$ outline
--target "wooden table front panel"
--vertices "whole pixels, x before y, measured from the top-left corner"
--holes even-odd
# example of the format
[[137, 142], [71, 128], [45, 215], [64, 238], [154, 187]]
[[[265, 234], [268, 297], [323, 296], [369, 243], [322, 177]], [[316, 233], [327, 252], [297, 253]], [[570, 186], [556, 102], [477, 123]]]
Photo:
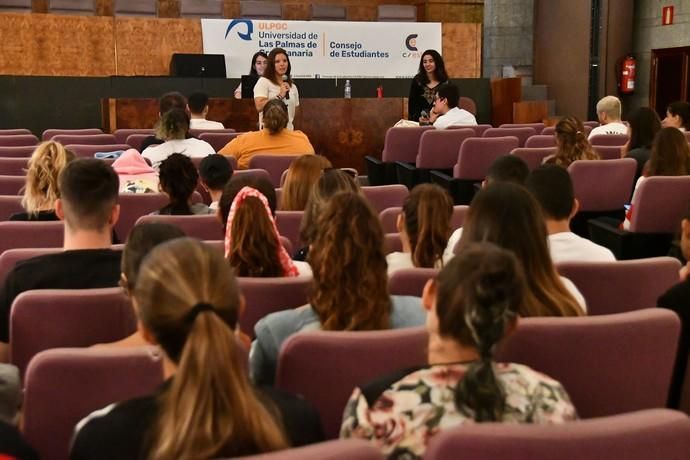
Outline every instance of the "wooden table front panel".
[[[317, 153], [324, 155], [337, 167], [352, 167], [364, 174], [364, 157], [368, 155], [380, 156], [382, 150], [387, 129], [403, 118], [405, 107], [405, 98], [335, 99], [317, 99], [301, 99], [294, 125], [308, 136]], [[138, 99], [103, 99], [103, 128], [108, 131], [124, 128], [149, 128], [154, 126], [158, 119], [158, 103], [156, 99]], [[228, 98], [214, 98], [210, 100], [209, 119], [223, 122], [226, 127], [235, 129], [239, 132], [255, 130], [258, 122], [258, 116], [252, 100], [239, 100]]]

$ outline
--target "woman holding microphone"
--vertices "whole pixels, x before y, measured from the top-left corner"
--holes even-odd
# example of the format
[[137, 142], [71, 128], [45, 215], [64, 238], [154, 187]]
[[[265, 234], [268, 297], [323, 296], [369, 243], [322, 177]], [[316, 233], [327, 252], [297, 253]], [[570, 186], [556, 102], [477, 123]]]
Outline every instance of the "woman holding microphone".
[[271, 99], [278, 99], [283, 101], [287, 108], [288, 114], [288, 122], [287, 129], [294, 130], [293, 122], [296, 108], [299, 104], [299, 94], [298, 89], [291, 79], [291, 65], [286, 51], [281, 48], [275, 48], [269, 53], [267, 66], [262, 77], [258, 81], [254, 88], [254, 99], [256, 108], [259, 113], [259, 126], [262, 127], [263, 122], [262, 112], [265, 104]]

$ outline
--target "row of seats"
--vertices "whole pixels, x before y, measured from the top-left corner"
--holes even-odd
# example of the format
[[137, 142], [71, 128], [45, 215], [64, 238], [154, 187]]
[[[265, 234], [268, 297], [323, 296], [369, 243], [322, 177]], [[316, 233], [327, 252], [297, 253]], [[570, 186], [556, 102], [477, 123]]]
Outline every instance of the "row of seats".
[[[498, 347], [497, 360], [525, 364], [555, 378], [566, 387], [581, 418], [588, 419], [665, 406], [680, 330], [680, 321], [674, 313], [664, 309], [647, 309], [618, 314], [576, 318], [528, 318], [521, 320], [514, 334]], [[44, 458], [64, 458], [74, 425], [83, 416], [114, 401], [123, 400], [151, 392], [161, 381], [160, 364], [143, 350], [111, 351], [68, 349], [50, 349], [40, 353], [31, 360], [26, 371], [24, 423], [24, 432], [29, 442], [37, 448]], [[426, 362], [425, 348], [428, 338], [424, 327], [393, 330], [357, 332], [308, 332], [291, 336], [281, 349], [276, 377], [277, 387], [303, 396], [314, 405], [320, 415], [328, 438], [337, 437], [344, 405], [354, 387], [396, 370], [422, 365]], [[62, 385], [53, 385], [59, 379]]]
[[[281, 2], [266, 0], [240, 0], [240, 17], [260, 20], [283, 19], [283, 7]], [[190, 18], [224, 18], [223, 0], [180, 0], [180, 16]], [[119, 16], [158, 16], [158, 0], [114, 0], [114, 15]], [[95, 15], [97, 10], [95, 0], [48, 0], [48, 12], [60, 14], [83, 15]], [[417, 7], [412, 5], [379, 5], [377, 11], [377, 20], [392, 22], [417, 22]], [[324, 4], [310, 4], [310, 19], [325, 21], [347, 21], [347, 8], [342, 5]], [[32, 12], [32, 0], [0, 0], [0, 12]]]

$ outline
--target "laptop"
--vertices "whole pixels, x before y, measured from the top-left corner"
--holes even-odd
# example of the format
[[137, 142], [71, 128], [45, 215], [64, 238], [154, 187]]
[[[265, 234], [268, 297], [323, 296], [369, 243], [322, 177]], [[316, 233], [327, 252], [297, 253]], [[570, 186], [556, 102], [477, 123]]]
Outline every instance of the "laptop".
[[194, 77], [217, 78], [226, 78], [225, 56], [220, 54], [188, 54], [176, 53], [172, 55], [170, 63], [170, 75], [178, 77]]
[[254, 88], [260, 76], [254, 75], [242, 75], [241, 77], [242, 93], [242, 98], [246, 98], [253, 99], [254, 97]]

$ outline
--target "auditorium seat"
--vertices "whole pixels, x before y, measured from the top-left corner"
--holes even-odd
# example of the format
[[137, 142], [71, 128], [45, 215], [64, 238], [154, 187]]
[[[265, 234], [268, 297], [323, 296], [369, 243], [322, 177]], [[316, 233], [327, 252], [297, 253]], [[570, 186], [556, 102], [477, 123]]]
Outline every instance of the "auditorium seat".
[[383, 454], [375, 447], [370, 443], [363, 440], [353, 439], [336, 440], [319, 443], [303, 447], [287, 449], [271, 453], [257, 455], [242, 458], [245, 460], [325, 460], [384, 460]]
[[690, 450], [690, 419], [683, 413], [660, 408], [562, 424], [523, 424], [491, 423], [465, 424], [459, 427], [444, 430], [434, 436], [430, 442], [424, 456], [424, 460], [445, 460], [458, 458], [458, 453], [462, 452], [462, 458], [468, 460], [492, 460], [506, 457], [509, 451], [511, 460], [567, 460], [598, 459], [645, 460], [656, 458], [668, 460], [679, 460], [686, 459]]
[[234, 130], [229, 130], [226, 132], [201, 132], [198, 137], [202, 140], [208, 143], [213, 147], [216, 152], [218, 152], [233, 139], [243, 133], [234, 132]]
[[585, 121], [584, 120], [583, 125], [585, 128], [589, 128], [589, 130], [588, 132], [597, 127], [600, 126], [600, 122], [596, 121]]
[[82, 15], [96, 15], [96, 4], [95, 0], [48, 0], [48, 12], [55, 14]]
[[217, 240], [223, 238], [224, 232], [221, 224], [215, 214], [208, 214], [206, 215], [191, 215], [187, 216], [167, 215], [145, 215], [138, 218], [135, 225], [147, 223], [160, 222], [174, 225], [182, 229], [187, 236], [197, 238], [201, 240]]
[[365, 159], [369, 183], [373, 186], [394, 184], [397, 183], [396, 162], [415, 163], [422, 134], [428, 130], [433, 129], [430, 125], [420, 127], [391, 127], [386, 132], [382, 154], [380, 159], [373, 156], [366, 156]]
[[282, 19], [282, 5], [280, 2], [267, 0], [240, 0], [240, 18], [246, 18], [263, 20], [278, 19]]
[[448, 175], [452, 173], [453, 166], [457, 161], [459, 151], [463, 142], [467, 139], [475, 137], [473, 129], [448, 129], [446, 130], [430, 130], [423, 133], [420, 140], [419, 148], [414, 165], [404, 162], [396, 162], [396, 167], [398, 182], [411, 189], [418, 184], [430, 182], [430, 175], [432, 171], [439, 171]]
[[536, 135], [540, 135], [544, 128], [545, 128], [545, 124], [540, 122], [536, 122], [534, 123], [507, 123], [499, 125], [499, 128], [523, 128], [527, 127], [535, 129]]
[[383, 246], [384, 254], [387, 255], [393, 252], [402, 252], [403, 248], [402, 247], [402, 243], [400, 238], [400, 234], [396, 232], [396, 233], [384, 233]]
[[82, 157], [90, 158], [94, 157], [94, 154], [98, 152], [108, 152], [125, 151], [131, 148], [128, 144], [111, 144], [99, 145], [77, 144], [70, 144], [65, 146], [66, 148], [74, 153], [76, 157]]
[[163, 383], [162, 365], [154, 350], [148, 347], [111, 350], [83, 349], [54, 349], [39, 353], [30, 363], [26, 374], [23, 413], [23, 433], [29, 444], [35, 448], [43, 460], [65, 460], [68, 456], [69, 448], [77, 423], [92, 412], [103, 408], [113, 403], [151, 394]]
[[249, 161], [249, 169], [263, 169], [267, 171], [270, 177], [271, 182], [275, 188], [280, 186], [280, 179], [283, 172], [288, 169], [290, 164], [296, 159], [303, 155], [296, 152], [295, 155], [273, 155], [269, 153], [260, 153], [252, 156]]
[[276, 387], [302, 396], [315, 406], [320, 415], [327, 439], [332, 439], [338, 436], [346, 403], [354, 388], [396, 371], [410, 367], [425, 365], [427, 361], [426, 348], [428, 339], [425, 327], [392, 330], [372, 331], [327, 331], [312, 331], [295, 334], [288, 338], [281, 347], [276, 374]]
[[303, 211], [284, 211], [278, 210], [275, 214], [275, 223], [280, 235], [287, 238], [291, 243], [293, 247], [299, 249], [303, 247], [299, 237], [300, 227], [304, 213]]
[[137, 194], [121, 193], [118, 200], [120, 207], [120, 216], [114, 228], [118, 238], [122, 241], [126, 241], [127, 236], [137, 220], [142, 216], [149, 214], [160, 209], [168, 203], [168, 197], [162, 193], [155, 193]]
[[417, 7], [413, 5], [388, 4], [386, 5], [378, 5], [377, 10], [377, 21], [382, 22], [417, 22]]
[[127, 139], [130, 135], [135, 134], [145, 134], [148, 136], [154, 135], [154, 129], [145, 129], [118, 129], [113, 132], [117, 144], [127, 144]]
[[252, 176], [257, 178], [261, 178], [267, 180], [271, 183], [271, 177], [267, 171], [263, 169], [236, 169], [233, 173], [233, 177], [245, 176]]
[[234, 134], [236, 133], [235, 129], [228, 128], [220, 129], [205, 129], [190, 129], [189, 132], [190, 135], [197, 138], [201, 138], [200, 136], [204, 134]]
[[398, 233], [397, 222], [398, 217], [402, 212], [402, 206], [396, 206], [383, 209], [379, 214], [379, 219], [381, 223], [382, 227], [384, 233]]
[[589, 220], [589, 228], [591, 239], [598, 244], [608, 247], [619, 260], [660, 256], [667, 255], [673, 236], [679, 231], [681, 218], [687, 211], [690, 201], [690, 176], [654, 176], [647, 178], [640, 184], [633, 197], [632, 204], [633, 209], [629, 230], [623, 230], [606, 222], [595, 220]]
[[295, 308], [308, 304], [307, 293], [313, 278], [306, 276], [297, 277], [237, 277], [238, 285], [246, 303], [245, 309], [240, 316], [239, 322], [241, 330], [251, 338], [255, 338], [254, 326], [261, 319], [271, 313]]
[[611, 262], [570, 262], [557, 264], [556, 268], [560, 275], [566, 277], [574, 283], [585, 298], [589, 315], [611, 314], [655, 307], [660, 296], [679, 281], [678, 275], [681, 265], [677, 259], [670, 257], [659, 257], [653, 258]]
[[652, 408], [665, 407], [674, 364], [680, 329], [680, 320], [674, 312], [663, 309], [653, 308], [618, 314], [580, 317], [557, 317], [521, 318], [516, 330], [501, 343], [495, 356], [497, 361], [524, 364], [559, 381], [567, 391], [581, 418], [599, 417]]
[[467, 139], [461, 146], [457, 157], [457, 161], [453, 168], [453, 173], [452, 177], [446, 174], [436, 171], [431, 172], [431, 181], [440, 185], [448, 190], [452, 197], [455, 205], [466, 205], [470, 203], [476, 192], [478, 186], [486, 177], [489, 167], [499, 157], [508, 154], [519, 146], [519, 140], [514, 135], [505, 137], [487, 137]]
[[469, 211], [469, 206], [465, 205], [454, 205], [451, 220], [451, 229], [455, 230], [463, 226]]
[[22, 198], [21, 196], [16, 196], [0, 195], [0, 221], [4, 221], [8, 220], [10, 216], [16, 213], [24, 212], [21, 202]]
[[365, 186], [360, 188], [362, 192], [377, 213], [379, 213], [383, 210], [391, 207], [402, 206], [405, 199], [409, 194], [408, 190], [405, 186], [398, 184], [392, 184], [394, 185], [374, 186]]
[[6, 158], [0, 157], [0, 176], [25, 176], [29, 158]]
[[389, 277], [389, 282], [388, 287], [391, 295], [397, 295], [421, 297], [425, 286], [428, 280], [434, 278], [440, 271], [433, 268], [408, 268], [394, 271]]
[[[9, 135], [28, 135], [32, 134], [30, 130], [23, 128], [17, 129], [0, 129], [0, 136]], [[3, 6], [10, 3], [16, 3], [11, 1], [7, 0], [3, 0], [0, 4], [0, 11], [6, 11]], [[22, 2], [15, 2], [20, 3]], [[30, 8], [30, 3], [29, 6]]]
[[[554, 135], [555, 133], [555, 126], [548, 126], [550, 127], [546, 127], [542, 130], [541, 135]], [[585, 135], [586, 133], [587, 137], [592, 130], [592, 126], [586, 125], [584, 125]]]
[[556, 139], [554, 135], [535, 135], [528, 138], [525, 142], [524, 148], [552, 148], [556, 147]]
[[10, 135], [0, 136], [0, 146], [7, 147], [34, 146], [38, 144], [38, 139], [35, 135], [31, 134], [20, 134], [16, 135]]
[[630, 202], [637, 166], [636, 160], [629, 158], [619, 158], [614, 160], [605, 161], [597, 160], [579, 160], [572, 163], [568, 168], [572, 182], [575, 196], [579, 204], [579, 210], [570, 223], [570, 227], [573, 232], [584, 237], [589, 237], [588, 220], [600, 217], [610, 217], [622, 221], [624, 217], [624, 205]]
[[17, 157], [26, 158], [30, 158], [35, 149], [35, 145], [15, 146], [4, 146], [0, 145], [0, 158], [15, 158]]
[[614, 145], [616, 146], [604, 145], [592, 145], [594, 151], [599, 155], [602, 160], [611, 160], [620, 159], [621, 157], [622, 146]]
[[483, 138], [492, 137], [500, 137], [513, 136], [517, 138], [519, 143], [518, 147], [524, 147], [527, 139], [532, 136], [536, 135], [536, 131], [534, 128], [526, 127], [524, 128], [490, 128], [484, 131], [482, 135]]
[[94, 135], [103, 134], [103, 130], [96, 128], [88, 128], [86, 129], [46, 129], [42, 134], [42, 141], [52, 140], [56, 135]]
[[142, 153], [142, 145], [144, 140], [152, 136], [152, 134], [140, 133], [134, 133], [136, 134], [131, 134], [127, 136], [126, 143], [133, 148], [141, 153]]
[[123, 339], [136, 331], [136, 319], [129, 299], [120, 287], [99, 289], [71, 290], [46, 289], [25, 292], [19, 295], [12, 304], [10, 319], [10, 362], [18, 367], [22, 376], [32, 357], [44, 350], [67, 347], [86, 347], [101, 343], [107, 343]]
[[477, 124], [479, 125], [469, 126], [463, 126], [462, 129], [466, 128], [473, 129], [475, 132], [476, 137], [482, 137], [484, 132], [489, 129], [494, 127], [492, 125], [488, 124]]
[[109, 145], [116, 144], [115, 137], [111, 134], [76, 135], [72, 134], [58, 134], [53, 136], [51, 140], [58, 142], [64, 145], [76, 144], [81, 145]]
[[44, 248], [17, 248], [4, 250], [0, 255], [0, 286], [4, 286], [5, 279], [8, 273], [15, 267], [18, 262], [42, 255], [60, 252], [64, 251], [61, 244], [60, 247]]
[[19, 195], [24, 187], [26, 182], [25, 177], [21, 176], [4, 176], [0, 176], [0, 195]]
[[519, 147], [512, 150], [510, 153], [522, 159], [527, 165], [530, 171], [535, 169], [542, 165], [544, 158], [545, 158], [556, 153], [556, 147], [538, 148]]
[[32, 13], [32, 0], [0, 0], [0, 12], [7, 13]]
[[[224, 244], [224, 240], [205, 240], [204, 243], [224, 254], [225, 248]], [[291, 243], [288, 239], [281, 235], [279, 238], [282, 245], [285, 249], [288, 254], [290, 255], [294, 254], [294, 249]], [[1, 255], [0, 260], [1, 262]]]
[[328, 4], [317, 4], [311, 3], [310, 8], [311, 12], [310, 17], [311, 20], [328, 21], [347, 21], [347, 10], [345, 6]]
[[[458, 105], [461, 109], [465, 110], [476, 116], [477, 112], [476, 103], [472, 98], [461, 96], [459, 100]], [[452, 126], [448, 128], [458, 128]], [[467, 126], [461, 126], [461, 128], [465, 128]]]
[[61, 248], [63, 244], [64, 227], [62, 221], [45, 221], [37, 222], [15, 221], [0, 222], [0, 256], [6, 249], [23, 248]]
[[223, 0], [180, 0], [180, 16], [184, 18], [216, 18], [223, 19]]
[[622, 146], [627, 143], [629, 139], [627, 135], [623, 134], [606, 134], [602, 135], [594, 135], [589, 139], [590, 143], [594, 146]]

